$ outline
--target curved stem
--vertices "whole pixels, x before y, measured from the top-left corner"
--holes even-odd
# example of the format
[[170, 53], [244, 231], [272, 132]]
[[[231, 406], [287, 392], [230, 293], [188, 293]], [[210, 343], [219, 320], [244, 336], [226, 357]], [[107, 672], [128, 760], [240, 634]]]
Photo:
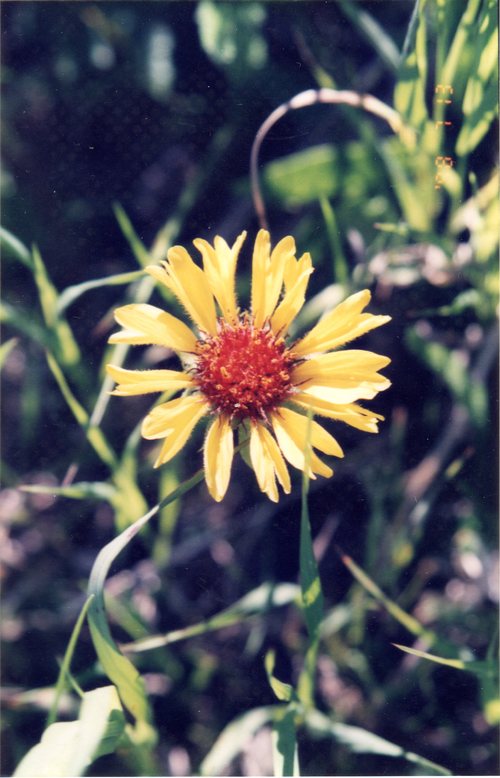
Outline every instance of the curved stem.
[[289, 111], [311, 106], [318, 103], [329, 104], [342, 104], [363, 109], [385, 120], [396, 134], [410, 147], [415, 146], [415, 134], [413, 130], [405, 125], [397, 112], [375, 97], [369, 94], [362, 94], [349, 90], [337, 90], [329, 88], [307, 90], [296, 95], [291, 99], [277, 107], [262, 124], [257, 132], [252, 146], [250, 160], [250, 172], [252, 195], [254, 206], [261, 228], [268, 229], [266, 212], [259, 181], [258, 160], [260, 149], [263, 141], [270, 129]]

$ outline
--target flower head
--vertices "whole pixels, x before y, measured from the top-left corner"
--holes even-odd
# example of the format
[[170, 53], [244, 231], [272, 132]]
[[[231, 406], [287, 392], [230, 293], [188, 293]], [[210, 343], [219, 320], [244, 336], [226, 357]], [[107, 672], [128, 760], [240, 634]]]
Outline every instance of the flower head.
[[[288, 494], [291, 488], [287, 462], [312, 477], [334, 474], [313, 450], [342, 458], [343, 452], [335, 438], [307, 414], [339, 420], [366, 432], [376, 432], [381, 416], [360, 406], [357, 401], [371, 399], [391, 384], [379, 371], [390, 362], [387, 357], [359, 349], [334, 350], [388, 321], [391, 317], [362, 313], [371, 298], [368, 289], [352, 295], [325, 316], [304, 336], [290, 343], [288, 329], [304, 304], [307, 284], [313, 269], [309, 253], [297, 259], [294, 238], [285, 236], [271, 251], [269, 232], [260, 229], [253, 249], [251, 311], [241, 311], [235, 293], [236, 260], [247, 233], [242, 233], [231, 248], [219, 235], [212, 245], [201, 239], [193, 241], [202, 256], [203, 270], [180, 245], [170, 248], [166, 262], [145, 269], [159, 282], [165, 285], [177, 298], [192, 321], [193, 328], [167, 312], [148, 304], [130, 304], [115, 310], [115, 319], [124, 328], [109, 339], [113, 343], [160, 345], [177, 352], [184, 369], [135, 371], [108, 365], [107, 370], [117, 384], [113, 394], [121, 396], [170, 391], [183, 393], [153, 408], [141, 425], [144, 438], [163, 440], [155, 465], [160, 466], [174, 457], [186, 443], [197, 423], [204, 417], [210, 419], [203, 448], [206, 484], [213, 498], [219, 502], [227, 491], [234, 451], [234, 432], [240, 427], [248, 439], [250, 461], [261, 490], [273, 501], [278, 501], [277, 481]], [[309, 442], [311, 449], [309, 458], [304, 453]]]

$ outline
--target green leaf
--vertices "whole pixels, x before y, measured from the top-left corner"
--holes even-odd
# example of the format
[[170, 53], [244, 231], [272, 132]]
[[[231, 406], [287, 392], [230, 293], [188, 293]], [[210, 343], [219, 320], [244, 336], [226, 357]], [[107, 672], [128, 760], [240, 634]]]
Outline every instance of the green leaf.
[[473, 422], [481, 429], [488, 422], [488, 398], [486, 388], [482, 382], [470, 378], [470, 369], [460, 352], [448, 349], [438, 342], [428, 341], [419, 335], [415, 328], [406, 331], [406, 339], [409, 347], [436, 375], [448, 388], [454, 397], [466, 407]]
[[10, 232], [4, 228], [0, 226], [0, 248], [8, 254], [12, 256], [33, 271], [33, 263], [30, 251], [19, 239]]
[[278, 199], [291, 207], [306, 204], [322, 198], [331, 198], [339, 189], [338, 167], [339, 157], [337, 150], [333, 146], [324, 144], [307, 149], [268, 163], [264, 168], [263, 182], [270, 196]]
[[203, 477], [203, 470], [199, 470], [196, 474], [186, 481], [104, 547], [99, 553], [91, 571], [88, 587], [88, 595], [93, 597], [88, 613], [88, 621], [95, 650], [105, 673], [117, 689], [123, 704], [134, 717], [136, 722], [134, 736], [134, 741], [139, 745], [151, 746], [156, 741], [156, 734], [151, 724], [151, 713], [145, 690], [144, 683], [133, 663], [120, 652], [111, 634], [106, 616], [104, 597], [104, 585], [110, 566], [118, 555], [137, 534], [161, 508], [177, 499], [201, 481]]
[[436, 638], [434, 634], [423, 627], [418, 620], [406, 612], [395, 602], [385, 595], [385, 594], [378, 586], [354, 561], [351, 557], [341, 552], [341, 559], [343, 563], [362, 586], [368, 592], [378, 601], [382, 604], [387, 611], [404, 627], [413, 635], [424, 638], [433, 644]]
[[270, 650], [266, 653], [265, 660], [265, 668], [269, 683], [278, 700], [288, 702], [294, 698], [294, 690], [291, 685], [281, 681], [273, 675], [275, 664], [275, 650]]
[[60, 315], [77, 299], [84, 293], [93, 289], [99, 289], [106, 286], [112, 286], [128, 284], [133, 282], [143, 277], [143, 271], [134, 271], [132, 272], [112, 275], [104, 278], [90, 280], [79, 284], [68, 287], [60, 294], [57, 304], [57, 313]]
[[80, 351], [69, 325], [57, 312], [58, 300], [58, 293], [50, 279], [39, 251], [35, 245], [32, 252], [34, 277], [38, 290], [40, 303], [44, 319], [54, 343], [54, 350], [63, 365], [74, 366], [80, 361]]
[[425, 770], [424, 774], [451, 775], [449, 770], [414, 753], [407, 751], [395, 744], [362, 728], [333, 722], [326, 716], [316, 710], [309, 710], [303, 722], [311, 734], [317, 737], [332, 737], [349, 748], [353, 753], [366, 753], [403, 759], [416, 765], [421, 769]]
[[427, 75], [427, 26], [425, 16], [426, 0], [416, 0], [403, 49], [402, 60], [399, 70], [399, 76], [394, 93], [394, 107], [412, 127], [419, 128], [428, 120], [428, 112], [425, 100], [425, 94]]
[[125, 719], [116, 690], [113, 686], [107, 686], [85, 693], [78, 721], [51, 724], [43, 734], [40, 743], [30, 750], [19, 765], [14, 774], [15, 778], [52, 778], [81, 776], [92, 761], [99, 756], [114, 751], [117, 743], [124, 731]]
[[77, 421], [84, 430], [87, 438], [94, 450], [104, 463], [114, 470], [117, 465], [117, 458], [106, 439], [101, 429], [96, 426], [90, 425], [88, 413], [74, 395], [63, 373], [55, 358], [48, 351], [46, 355], [48, 364], [62, 394], [74, 416]]
[[342, 10], [378, 54], [380, 58], [392, 71], [396, 72], [399, 68], [401, 56], [399, 51], [393, 40], [387, 34], [384, 29], [376, 20], [373, 16], [362, 9], [359, 4], [350, 0], [341, 0], [341, 6]]
[[494, 662], [482, 661], [466, 661], [459, 659], [455, 659], [445, 658], [423, 651], [398, 644], [393, 643], [394, 646], [402, 651], [420, 658], [426, 659], [435, 663], [447, 666], [451, 668], [471, 672], [478, 676], [490, 675], [496, 671], [496, 665]]
[[15, 307], [4, 301], [0, 302], [0, 322], [15, 329], [43, 348], [50, 348], [52, 345], [50, 335], [44, 327], [41, 322], [37, 320], [36, 315], [30, 314], [19, 306]]
[[267, 706], [252, 709], [237, 718], [226, 726], [215, 742], [210, 751], [204, 759], [200, 767], [200, 776], [215, 776], [223, 774], [232, 761], [242, 750], [248, 740], [273, 719], [276, 711], [276, 706]]
[[76, 644], [92, 598], [88, 597], [81, 610], [74, 628], [73, 629], [60, 669], [55, 691], [54, 699], [49, 712], [47, 720], [47, 727], [54, 723], [57, 717], [59, 702], [65, 689], [66, 683], [70, 673], [70, 667]]
[[116, 488], [107, 482], [80, 482], [65, 486], [48, 486], [40, 484], [28, 485], [22, 485], [18, 488], [24, 492], [36, 494], [47, 494], [64, 497], [71, 499], [82, 500], [92, 499], [101, 500], [105, 500], [112, 503], [116, 495]]
[[474, 39], [477, 34], [477, 27], [476, 23], [478, 11], [481, 4], [481, 0], [469, 0], [463, 13], [457, 28], [451, 45], [447, 53], [445, 58], [442, 72], [439, 76], [439, 80], [442, 84], [453, 85], [456, 93], [458, 90], [456, 81], [461, 82], [464, 74], [468, 76], [471, 71], [471, 55], [474, 51], [475, 47], [475, 43]]
[[267, 612], [272, 608], [283, 606], [297, 599], [300, 591], [298, 586], [286, 583], [277, 585], [269, 583], [263, 583], [239, 600], [233, 605], [203, 622], [170, 632], [164, 635], [154, 636], [121, 646], [127, 652], [137, 652], [155, 649], [195, 636], [236, 624], [253, 617]]
[[195, 15], [201, 45], [208, 57], [217, 65], [225, 69], [228, 77], [238, 83], [248, 80], [256, 71], [264, 67], [267, 59], [267, 45], [260, 31], [266, 17], [266, 12], [262, 4], [254, 2], [218, 3], [211, 0], [202, 0], [197, 4]]
[[276, 714], [273, 724], [273, 731], [272, 735], [274, 775], [278, 778], [282, 778], [282, 776], [300, 776], [295, 722], [296, 714], [295, 706], [291, 705], [284, 710]]
[[123, 208], [118, 202], [113, 205], [114, 213], [121, 230], [129, 245], [139, 265], [143, 268], [152, 263], [152, 259], [150, 254], [147, 249], [138, 236], [128, 216]]

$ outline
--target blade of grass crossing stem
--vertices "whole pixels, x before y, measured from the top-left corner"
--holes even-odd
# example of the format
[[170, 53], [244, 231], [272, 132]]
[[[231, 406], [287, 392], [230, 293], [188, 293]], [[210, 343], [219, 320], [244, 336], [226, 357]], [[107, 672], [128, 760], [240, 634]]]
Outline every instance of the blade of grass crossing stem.
[[83, 294], [94, 289], [99, 289], [105, 286], [113, 286], [129, 284], [143, 277], [143, 272], [141, 270], [125, 273], [117, 274], [84, 282], [68, 287], [60, 294], [57, 305], [57, 313], [60, 315]]
[[48, 364], [64, 398], [77, 421], [84, 430], [87, 438], [89, 442], [101, 460], [113, 470], [117, 467], [117, 458], [99, 427], [90, 425], [88, 413], [74, 396], [58, 363], [51, 353], [47, 351], [46, 355]]
[[341, 553], [341, 560], [364, 589], [383, 605], [390, 614], [412, 634], [425, 639], [431, 643], [435, 643], [436, 637], [432, 632], [425, 629], [415, 618], [408, 614], [396, 603], [385, 595], [384, 593], [375, 583], [347, 554]]
[[104, 671], [109, 679], [117, 688], [122, 702], [136, 720], [135, 736], [138, 743], [147, 744], [155, 741], [155, 733], [151, 725], [151, 715], [143, 681], [134, 665], [119, 650], [111, 634], [106, 617], [104, 598], [104, 584], [111, 565], [117, 556], [158, 511], [170, 502], [177, 499], [202, 480], [204, 471], [200, 470], [183, 484], [104, 547], [98, 555], [91, 572], [87, 593], [94, 596], [88, 611], [88, 620], [94, 647]]
[[62, 695], [65, 689], [72, 659], [76, 645], [82, 626], [93, 596], [89, 596], [84, 603], [72, 632], [60, 669], [56, 685], [54, 699], [47, 718], [46, 727], [48, 727], [56, 721], [59, 702]]
[[125, 652], [140, 652], [154, 649], [195, 636], [204, 634], [211, 631], [218, 630], [268, 612], [272, 608], [280, 607], [296, 600], [298, 593], [298, 587], [293, 584], [282, 584], [275, 586], [270, 583], [265, 583], [250, 592], [228, 608], [206, 620], [187, 627], [172, 631], [164, 635], [150, 636], [144, 639], [120, 646]]
[[45, 323], [53, 338], [58, 357], [64, 365], [73, 366], [80, 361], [80, 350], [68, 323], [57, 314], [58, 299], [59, 295], [48, 274], [38, 248], [34, 246], [32, 251], [34, 279], [38, 289], [39, 299]]
[[120, 228], [132, 251], [139, 265], [144, 268], [151, 263], [151, 256], [147, 249], [138, 236], [128, 216], [120, 203], [114, 203], [113, 208], [114, 213]]
[[276, 713], [273, 723], [272, 739], [274, 776], [277, 778], [281, 778], [285, 776], [299, 776], [300, 774], [297, 745], [295, 718], [296, 714], [295, 705], [292, 704]]

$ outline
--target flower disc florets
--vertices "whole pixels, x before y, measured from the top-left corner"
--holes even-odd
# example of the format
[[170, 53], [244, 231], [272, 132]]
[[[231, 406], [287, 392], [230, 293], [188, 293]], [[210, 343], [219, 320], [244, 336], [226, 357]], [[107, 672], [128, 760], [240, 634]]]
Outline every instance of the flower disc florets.
[[219, 319], [217, 334], [198, 342], [195, 372], [195, 382], [214, 410], [239, 419], [266, 419], [267, 415], [292, 393], [290, 371], [295, 361], [282, 338], [275, 335], [269, 327], [255, 328], [250, 317], [245, 317], [233, 324]]

